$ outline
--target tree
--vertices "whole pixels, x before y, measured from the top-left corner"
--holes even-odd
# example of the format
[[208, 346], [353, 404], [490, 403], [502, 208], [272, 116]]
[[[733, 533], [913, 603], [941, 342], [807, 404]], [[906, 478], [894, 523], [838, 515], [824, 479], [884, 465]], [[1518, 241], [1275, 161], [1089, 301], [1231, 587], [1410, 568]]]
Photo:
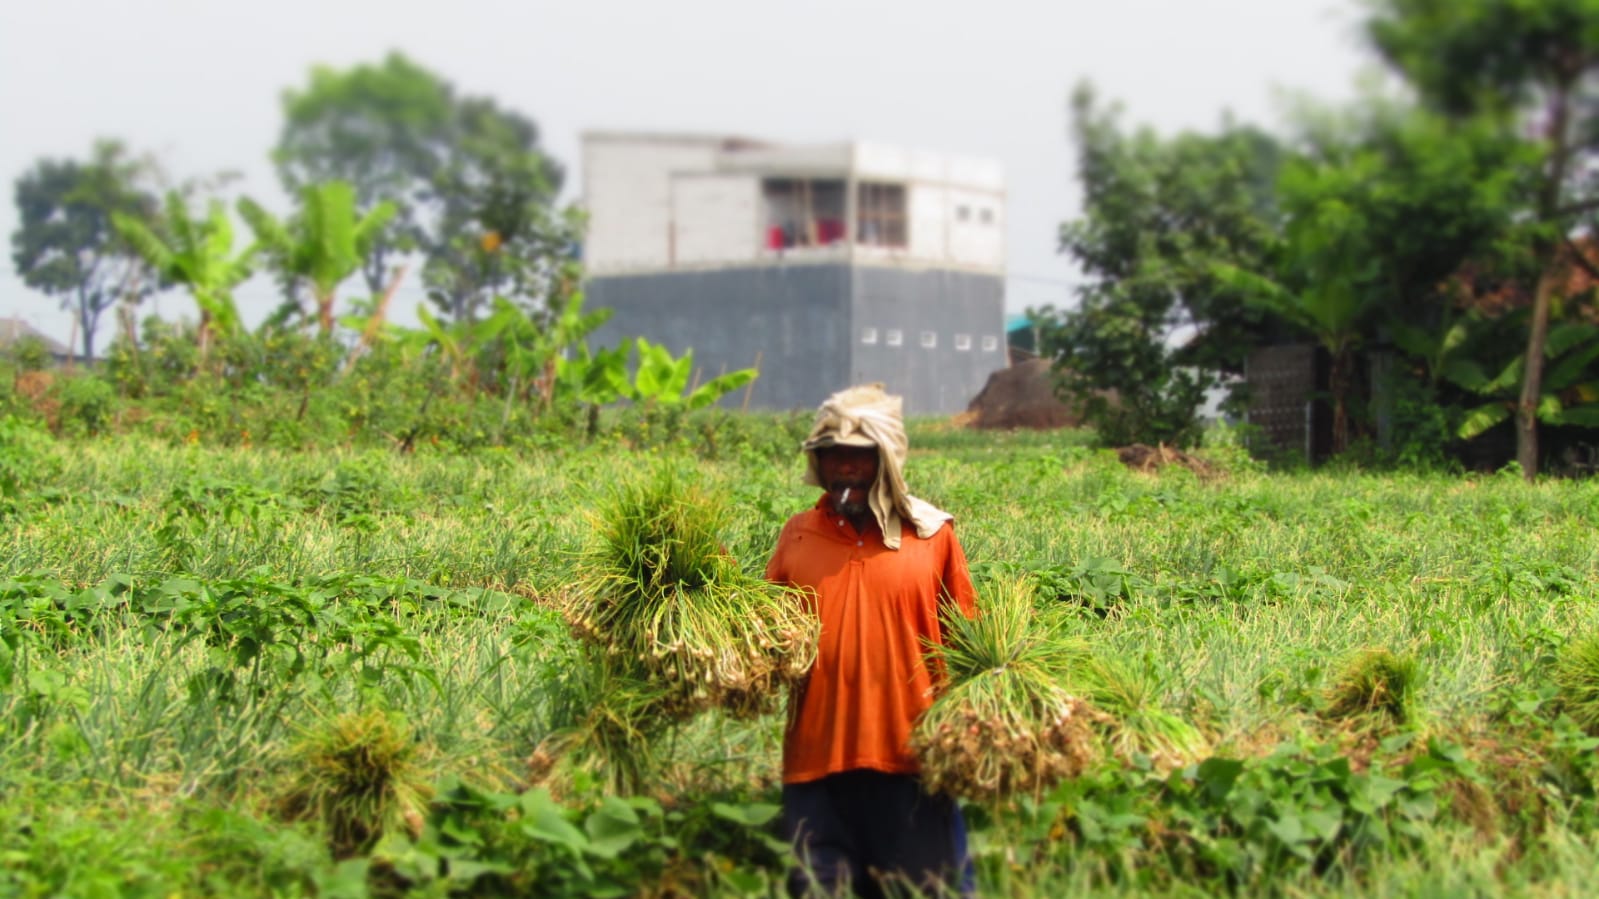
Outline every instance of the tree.
[[1279, 225], [1272, 188], [1283, 149], [1260, 130], [1228, 124], [1216, 136], [1188, 133], [1165, 139], [1146, 129], [1124, 134], [1115, 108], [1100, 109], [1089, 86], [1080, 86], [1073, 97], [1073, 125], [1084, 197], [1082, 218], [1061, 226], [1061, 246], [1088, 276], [1076, 309], [1036, 311], [1046, 349], [1055, 353], [1064, 394], [1087, 413], [1105, 442], [1191, 442], [1197, 438], [1196, 412], [1206, 393], [1223, 375], [1241, 371], [1246, 337], [1259, 331], [1263, 314], [1246, 303], [1241, 292], [1214, 274], [1218, 261], [1254, 268]]
[[239, 211], [252, 228], [272, 265], [288, 283], [291, 294], [297, 282], [308, 283], [316, 306], [316, 319], [321, 335], [330, 335], [333, 329], [335, 296], [338, 287], [359, 269], [397, 211], [394, 203], [380, 202], [363, 216], [357, 214], [353, 187], [344, 182], [336, 181], [304, 187], [300, 193], [300, 209], [287, 223], [278, 220], [252, 200], [244, 197], [238, 203]]
[[1305, 121], [1303, 148], [1285, 161], [1275, 189], [1285, 225], [1264, 256], [1268, 269], [1249, 273], [1227, 264], [1217, 266], [1220, 277], [1289, 325], [1312, 336], [1329, 353], [1333, 453], [1348, 447], [1358, 350], [1381, 331], [1415, 334], [1446, 334], [1453, 322], [1448, 312], [1450, 278], [1468, 262], [1486, 257], [1508, 227], [1525, 157], [1520, 143], [1508, 140], [1480, 120], [1457, 122], [1369, 97], [1351, 112]]
[[1592, 0], [1380, 0], [1367, 31], [1378, 50], [1430, 106], [1452, 116], [1494, 115], [1509, 134], [1533, 128], [1544, 152], [1541, 173], [1525, 202], [1530, 250], [1538, 272], [1528, 327], [1516, 413], [1517, 458], [1527, 479], [1534, 478], [1539, 468], [1538, 418], [1552, 301], [1559, 282], [1559, 254], [1577, 232], [1592, 231], [1593, 214], [1599, 207], [1599, 184], [1591, 175], [1594, 153], [1599, 147], [1599, 114], [1589, 92], [1599, 74], [1599, 3]]
[[187, 288], [195, 300], [200, 314], [198, 338], [203, 358], [213, 333], [232, 334], [239, 328], [240, 320], [231, 290], [250, 276], [256, 246], [251, 246], [235, 255], [233, 228], [225, 207], [219, 200], [211, 200], [205, 219], [193, 217], [181, 192], [171, 191], [167, 195], [164, 215], [157, 229], [137, 218], [120, 214], [112, 216], [115, 229], [164, 279]]
[[313, 183], [342, 179], [354, 187], [358, 209], [369, 209], [386, 200], [397, 207], [394, 231], [375, 243], [362, 268], [371, 293], [379, 294], [391, 255], [417, 249], [427, 258], [424, 267], [435, 303], [450, 316], [469, 318], [519, 273], [507, 259], [522, 261], [546, 250], [539, 236], [551, 225], [549, 207], [561, 184], [562, 170], [538, 146], [539, 132], [534, 122], [485, 98], [457, 96], [452, 84], [395, 52], [377, 66], [363, 65], [344, 72], [315, 68], [307, 89], [285, 95], [285, 121], [274, 156], [282, 182], [293, 192]]
[[100, 315], [120, 299], [134, 304], [160, 286], [146, 263], [116, 231], [111, 222], [114, 214], [147, 219], [160, 205], [156, 197], [140, 185], [150, 173], [147, 163], [131, 158], [123, 145], [115, 141], [101, 141], [95, 145], [90, 161], [42, 159], [16, 181], [14, 194], [20, 223], [12, 235], [12, 257], [20, 278], [30, 287], [61, 297], [62, 308], [74, 312], [85, 358], [93, 359]]

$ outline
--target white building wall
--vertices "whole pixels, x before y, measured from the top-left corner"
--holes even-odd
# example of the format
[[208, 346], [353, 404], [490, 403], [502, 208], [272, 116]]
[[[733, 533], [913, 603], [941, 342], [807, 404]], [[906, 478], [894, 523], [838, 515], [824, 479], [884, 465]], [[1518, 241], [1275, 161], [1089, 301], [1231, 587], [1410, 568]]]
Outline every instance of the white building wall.
[[[1003, 269], [1005, 200], [1002, 167], [995, 161], [950, 156], [868, 142], [792, 147], [775, 147], [706, 136], [591, 133], [584, 136], [584, 201], [590, 215], [584, 260], [589, 271], [598, 274], [666, 270], [682, 265], [744, 264], [761, 260], [781, 261], [802, 256], [850, 254], [861, 261]], [[805, 177], [902, 184], [906, 186], [908, 242], [906, 248], [858, 247], [817, 248], [774, 255], [765, 251], [761, 232], [765, 217], [760, 181], [765, 177]]]
[[956, 264], [974, 266], [1002, 266], [1004, 262], [1004, 247], [1003, 196], [992, 192], [951, 187], [946, 193], [948, 221], [947, 257]]
[[938, 261], [946, 258], [948, 216], [948, 190], [942, 183], [910, 183], [907, 193], [908, 241], [908, 255], [916, 260]]
[[589, 271], [597, 273], [664, 268], [670, 264], [670, 229], [672, 210], [672, 173], [682, 171], [710, 171], [722, 141], [703, 138], [662, 138], [653, 140], [623, 135], [612, 138], [590, 135], [584, 139], [584, 204], [590, 215], [584, 249], [584, 262]]
[[672, 179], [672, 232], [673, 260], [676, 264], [699, 265], [714, 263], [749, 263], [758, 256], [761, 200], [759, 179], [751, 175], [737, 174], [679, 174]]
[[756, 174], [779, 174], [789, 177], [843, 177], [851, 163], [851, 144], [826, 144], [811, 146], [766, 147], [725, 152], [716, 159], [716, 169], [725, 172], [742, 172]]

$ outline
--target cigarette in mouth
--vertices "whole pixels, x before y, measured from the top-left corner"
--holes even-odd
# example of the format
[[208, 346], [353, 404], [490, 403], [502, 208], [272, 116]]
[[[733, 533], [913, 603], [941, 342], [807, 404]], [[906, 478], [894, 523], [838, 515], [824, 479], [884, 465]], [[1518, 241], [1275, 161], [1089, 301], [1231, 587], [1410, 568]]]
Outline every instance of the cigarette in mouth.
[[849, 487], [844, 488], [840, 498], [840, 505], [847, 504], [851, 490]]

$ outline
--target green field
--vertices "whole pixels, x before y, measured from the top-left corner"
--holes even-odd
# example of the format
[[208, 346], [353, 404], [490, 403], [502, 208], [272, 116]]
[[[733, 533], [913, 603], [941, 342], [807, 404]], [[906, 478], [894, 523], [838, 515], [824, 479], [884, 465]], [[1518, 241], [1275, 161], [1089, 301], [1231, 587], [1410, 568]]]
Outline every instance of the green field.
[[[0, 894], [32, 896], [311, 895], [778, 895], [785, 858], [773, 840], [780, 720], [700, 719], [657, 747], [652, 790], [612, 797], [594, 760], [564, 759], [535, 787], [528, 759], [543, 736], [578, 717], [574, 643], [549, 603], [570, 584], [595, 511], [615, 484], [665, 463], [686, 466], [734, 508], [722, 539], [747, 570], [759, 573], [783, 519], [814, 501], [797, 458], [749, 451], [714, 463], [605, 446], [534, 453], [281, 453], [118, 440], [66, 443], [10, 421], [0, 424], [0, 822]], [[1222, 477], [1204, 480], [1183, 469], [1134, 474], [1076, 434], [985, 436], [921, 425], [912, 430], [911, 490], [952, 512], [980, 586], [1010, 572], [1032, 572], [1041, 602], [1065, 609], [1098, 658], [1122, 672], [1120, 751], [1054, 793], [1001, 810], [969, 808], [983, 894], [1581, 895], [1591, 890], [1599, 855], [1594, 726], [1599, 698], [1599, 483], [1327, 471], [1272, 474], [1224, 453]], [[1161, 721], [1197, 727], [1204, 745], [1181, 759], [1163, 752]], [[1363, 655], [1390, 663], [1375, 689], [1350, 668]]]

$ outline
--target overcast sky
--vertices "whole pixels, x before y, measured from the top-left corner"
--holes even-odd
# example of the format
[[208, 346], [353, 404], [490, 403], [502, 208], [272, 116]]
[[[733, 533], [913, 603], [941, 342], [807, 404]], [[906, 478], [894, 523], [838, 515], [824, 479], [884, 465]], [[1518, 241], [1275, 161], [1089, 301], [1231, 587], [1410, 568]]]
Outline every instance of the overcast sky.
[[[546, 149], [568, 168], [569, 195], [580, 182], [579, 134], [588, 129], [707, 131], [803, 143], [865, 139], [1001, 161], [1008, 181], [1008, 309], [1066, 302], [1073, 270], [1055, 251], [1055, 229], [1078, 210], [1067, 104], [1071, 88], [1084, 78], [1125, 107], [1125, 121], [1162, 130], [1214, 129], [1224, 116], [1277, 128], [1287, 95], [1344, 101], [1373, 61], [1359, 37], [1359, 0], [892, 0], [823, 0], [780, 4], [749, 0], [581, 0], [502, 2], [391, 0], [5, 0], [0, 7], [0, 171], [7, 189], [0, 217], [7, 253], [0, 271], [0, 316], [17, 314], [64, 341], [71, 323], [55, 300], [24, 287], [10, 263], [9, 237], [17, 225], [11, 185], [41, 156], [86, 158], [96, 137], [115, 137], [157, 156], [180, 179], [230, 169], [244, 175], [237, 189], [286, 212], [267, 157], [281, 124], [280, 94], [303, 84], [313, 63], [345, 68], [399, 49], [467, 94], [490, 95], [538, 122]], [[271, 284], [259, 279], [238, 291], [241, 308], [252, 322], [276, 302]], [[192, 314], [191, 300], [171, 292], [159, 301], [163, 314]], [[397, 304], [413, 309], [422, 293], [413, 277]], [[107, 318], [98, 344], [104, 346], [112, 331]]]

